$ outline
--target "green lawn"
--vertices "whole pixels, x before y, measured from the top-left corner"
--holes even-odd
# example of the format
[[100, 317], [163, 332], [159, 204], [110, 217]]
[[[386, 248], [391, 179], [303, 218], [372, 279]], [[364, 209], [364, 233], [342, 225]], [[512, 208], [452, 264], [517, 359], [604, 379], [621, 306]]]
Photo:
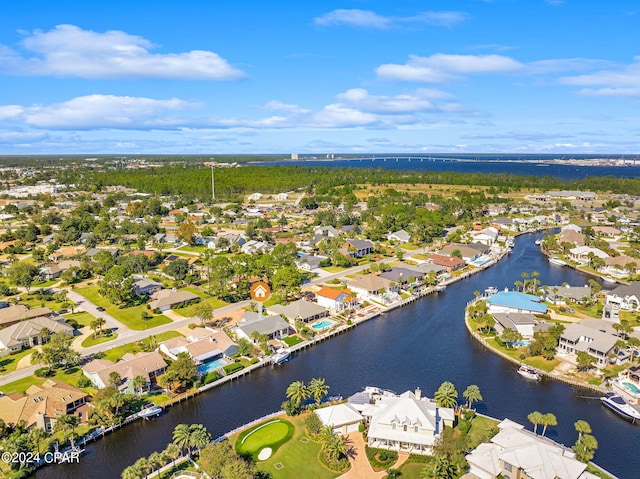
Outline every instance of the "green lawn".
[[207, 247], [206, 245], [195, 245], [189, 246], [191, 245], [186, 245], [178, 248], [178, 250], [182, 251], [186, 251], [199, 253], [203, 253], [206, 251]]
[[[304, 416], [299, 416], [294, 418], [288, 418], [294, 426], [295, 430], [291, 439], [280, 447], [269, 459], [259, 464], [258, 468], [270, 474], [273, 479], [300, 479], [300, 477], [305, 477], [317, 479], [333, 479], [341, 474], [327, 470], [319, 461], [318, 457], [321, 447], [321, 445], [308, 438], [305, 433], [303, 421]], [[280, 464], [284, 467], [279, 470], [275, 468], [275, 464]], [[300, 440], [304, 438], [305, 442]]]
[[[183, 308], [173, 309], [174, 312], [184, 317], [192, 317], [197, 307], [197, 303]], [[219, 299], [210, 297], [206, 299], [201, 300], [210, 304], [215, 309], [222, 307], [229, 304]], [[202, 298], [203, 292], [192, 291], [195, 294], [199, 294]]]
[[118, 333], [113, 333], [109, 336], [102, 335], [95, 339], [94, 338], [93, 331], [92, 334], [83, 340], [81, 344], [85, 348], [104, 343], [115, 339], [118, 337]]
[[426, 464], [424, 463], [406, 462], [400, 467], [401, 475], [400, 477], [403, 479], [421, 479], [421, 473], [424, 468]]
[[31, 349], [28, 349], [16, 353], [5, 356], [0, 358], [0, 373], [8, 373], [16, 370], [17, 365], [20, 360], [21, 359], [35, 350]]
[[65, 320], [74, 320], [82, 327], [90, 327], [91, 322], [93, 322], [96, 318], [86, 312], [82, 311], [72, 314], [64, 314]]
[[471, 423], [471, 427], [468, 432], [467, 436], [470, 446], [474, 448], [484, 441], [489, 437], [495, 435], [498, 431], [497, 427], [498, 421], [480, 416], [475, 416]]
[[285, 338], [283, 338], [283, 341], [290, 347], [300, 343], [304, 341], [305, 340], [296, 335], [292, 335], [294, 336], [289, 336]]
[[[120, 346], [106, 351], [104, 358], [115, 362], [121, 358], [126, 353], [135, 353], [143, 351], [142, 342], [148, 343], [149, 337], [141, 341]], [[156, 335], [155, 336], [155, 340], [159, 343], [172, 338], [182, 336], [182, 334], [176, 331], [170, 331]]]
[[[13, 392], [24, 393], [30, 386], [42, 384], [47, 378], [41, 378], [34, 376], [28, 377], [12, 382], [0, 387], [0, 390], [5, 394], [10, 394]], [[68, 371], [57, 370], [55, 374], [51, 379], [61, 380], [77, 387], [77, 380], [84, 375], [79, 367], [75, 367]]]
[[248, 453], [252, 455], [254, 460], [258, 460], [258, 455], [261, 450], [266, 447], [270, 447], [274, 452], [291, 438], [294, 432], [294, 426], [288, 421], [282, 419], [276, 418], [260, 424], [240, 434], [235, 444], [236, 450], [239, 454]]
[[321, 268], [328, 272], [333, 273], [340, 273], [350, 268], [345, 268], [337, 266], [329, 266], [327, 267]]
[[106, 312], [118, 320], [131, 329], [136, 330], [145, 330], [153, 328], [163, 324], [171, 323], [171, 319], [163, 315], [156, 315], [148, 319], [142, 319], [142, 312], [152, 313], [146, 309], [146, 305], [133, 306], [126, 308], [121, 308], [112, 304], [108, 299], [100, 295], [97, 286], [89, 286], [91, 287], [80, 288], [75, 291], [84, 297], [89, 301], [96, 305], [104, 308]]

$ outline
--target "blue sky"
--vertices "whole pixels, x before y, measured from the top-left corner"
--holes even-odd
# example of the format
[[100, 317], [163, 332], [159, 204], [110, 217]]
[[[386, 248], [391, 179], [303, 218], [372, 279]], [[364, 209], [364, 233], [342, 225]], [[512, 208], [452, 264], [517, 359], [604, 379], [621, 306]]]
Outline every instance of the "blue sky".
[[473, 152], [569, 153], [640, 153], [640, 3], [628, 0], [515, 0], [421, 1], [417, 0], [317, 2], [217, 0], [55, 1], [4, 1], [0, 7], [0, 154], [127, 153], [191, 154], [240, 153]]

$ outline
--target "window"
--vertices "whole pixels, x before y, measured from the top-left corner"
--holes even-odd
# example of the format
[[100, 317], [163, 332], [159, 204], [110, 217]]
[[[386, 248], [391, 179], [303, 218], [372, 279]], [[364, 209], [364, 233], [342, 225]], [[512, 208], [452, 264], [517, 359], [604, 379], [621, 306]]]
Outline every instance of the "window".
[[403, 431], [406, 432], [407, 432], [407, 427], [406, 423], [403, 427]]
[[414, 426], [414, 432], [417, 433], [419, 432], [419, 426], [415, 425], [417, 426]]
[[513, 466], [510, 463], [504, 462], [504, 469], [509, 472], [513, 472], [512, 471]]
[[392, 430], [396, 430], [396, 424], [394, 421], [392, 424]]

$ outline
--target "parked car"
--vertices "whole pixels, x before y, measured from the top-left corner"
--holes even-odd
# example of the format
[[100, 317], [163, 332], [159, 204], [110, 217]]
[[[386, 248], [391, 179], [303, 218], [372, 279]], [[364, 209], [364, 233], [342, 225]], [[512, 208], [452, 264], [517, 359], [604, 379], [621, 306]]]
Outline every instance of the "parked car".
[[99, 306], [98, 305], [97, 310], [101, 312], [105, 311], [105, 309], [103, 307]]

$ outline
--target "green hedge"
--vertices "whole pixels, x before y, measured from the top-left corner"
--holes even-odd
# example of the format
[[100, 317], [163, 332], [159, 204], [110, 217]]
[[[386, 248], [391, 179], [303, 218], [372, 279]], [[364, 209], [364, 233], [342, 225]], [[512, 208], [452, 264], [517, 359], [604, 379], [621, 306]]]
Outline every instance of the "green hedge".
[[243, 364], [237, 363], [233, 363], [223, 367], [223, 371], [224, 370], [226, 375], [228, 375], [238, 371], [244, 368]]
[[388, 468], [397, 462], [398, 458], [398, 453], [395, 451], [391, 451], [383, 449], [368, 447], [370, 446], [365, 446], [366, 455], [371, 465], [376, 469], [384, 470]]

